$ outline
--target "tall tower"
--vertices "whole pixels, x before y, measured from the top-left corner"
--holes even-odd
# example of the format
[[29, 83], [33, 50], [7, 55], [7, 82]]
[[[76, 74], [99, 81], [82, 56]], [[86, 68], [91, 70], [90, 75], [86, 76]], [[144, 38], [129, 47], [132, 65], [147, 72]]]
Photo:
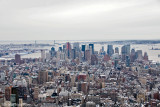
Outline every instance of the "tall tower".
[[66, 53], [68, 58], [70, 58], [71, 54], [71, 45], [68, 41], [66, 44]]
[[21, 64], [21, 56], [18, 54], [16, 54], [15, 57], [15, 63], [17, 64]]
[[83, 56], [83, 60], [85, 60], [85, 52], [86, 48], [85, 50], [86, 46], [87, 45], [82, 45], [82, 50]]
[[42, 61], [44, 61], [46, 57], [45, 54], [45, 50], [41, 50], [41, 57]]
[[113, 45], [108, 45], [107, 52], [108, 55], [111, 56], [114, 54]]
[[122, 60], [125, 61], [126, 60], [126, 56], [130, 56], [130, 45], [124, 45], [123, 47], [122, 45], [121, 52], [122, 56]]
[[52, 47], [50, 53], [51, 57], [55, 57], [56, 56], [56, 52], [54, 47]]
[[89, 49], [92, 50], [92, 54], [94, 54], [94, 44], [89, 44]]

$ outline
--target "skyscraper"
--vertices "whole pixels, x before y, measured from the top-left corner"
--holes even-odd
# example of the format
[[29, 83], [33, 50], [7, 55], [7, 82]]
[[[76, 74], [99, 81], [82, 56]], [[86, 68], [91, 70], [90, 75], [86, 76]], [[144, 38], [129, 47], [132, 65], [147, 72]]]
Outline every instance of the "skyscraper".
[[115, 53], [118, 53], [119, 55], [119, 48], [117, 46], [115, 49]]
[[98, 59], [96, 55], [91, 55], [91, 65], [95, 65], [98, 64]]
[[130, 67], [130, 58], [127, 54], [126, 59], [126, 66], [129, 67]]
[[74, 59], [76, 58], [76, 49], [72, 49], [71, 52], [71, 58]]
[[134, 62], [136, 59], [136, 54], [135, 49], [132, 49], [131, 52], [130, 58], [131, 62]]
[[51, 57], [55, 57], [56, 56], [56, 52], [54, 47], [52, 47], [50, 52], [51, 56]]
[[18, 54], [16, 54], [15, 57], [15, 63], [17, 64], [21, 64], [21, 56]]
[[125, 61], [126, 59], [127, 54], [129, 57], [130, 53], [130, 45], [125, 45], [123, 46], [122, 46], [121, 50], [122, 56], [122, 60]]
[[82, 56], [84, 61], [85, 59], [85, 52], [86, 48], [85, 50], [86, 45], [82, 45]]
[[82, 51], [85, 51], [85, 46], [87, 45], [82, 45]]
[[34, 89], [34, 97], [33, 95], [34, 99], [34, 100], [38, 100], [39, 90], [38, 86], [37, 88], [36, 86]]
[[62, 51], [62, 47], [60, 47], [59, 46], [58, 51]]
[[144, 54], [144, 55], [143, 59], [147, 61], [148, 61], [148, 55], [146, 51]]
[[67, 51], [66, 50], [66, 45], [63, 45], [63, 52]]
[[39, 71], [38, 76], [38, 83], [41, 84], [45, 84], [43, 83], [48, 82], [48, 72], [46, 71]]
[[142, 50], [137, 50], [136, 53], [136, 57], [138, 60], [142, 60], [143, 58], [142, 54]]
[[5, 97], [7, 101], [10, 101], [11, 91], [11, 87], [6, 87], [5, 90]]
[[44, 61], [45, 61], [46, 55], [45, 54], [45, 50], [41, 50], [41, 60]]
[[104, 47], [103, 45], [101, 51], [100, 49], [100, 54], [104, 56], [105, 56], [106, 52], [104, 51]]
[[89, 44], [89, 49], [92, 50], [92, 54], [94, 54], [94, 44]]
[[85, 59], [86, 61], [90, 61], [91, 57], [90, 50], [86, 50], [85, 53]]
[[104, 46], [102, 46], [102, 52], [104, 52]]
[[107, 52], [108, 55], [111, 56], [114, 54], [113, 45], [108, 45]]
[[66, 50], [67, 58], [70, 58], [71, 54], [71, 45], [68, 41], [66, 44]]
[[79, 44], [80, 43], [77, 42], [73, 43], [73, 49], [76, 49], [74, 50], [79, 51]]

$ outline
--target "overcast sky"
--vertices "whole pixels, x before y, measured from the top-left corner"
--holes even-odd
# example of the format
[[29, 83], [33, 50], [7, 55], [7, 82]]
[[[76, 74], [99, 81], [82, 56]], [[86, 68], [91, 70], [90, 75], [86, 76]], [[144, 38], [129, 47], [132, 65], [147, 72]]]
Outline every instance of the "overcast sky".
[[160, 39], [160, 0], [0, 0], [0, 40], [85, 40], [94, 40], [98, 39], [101, 40], [136, 39]]

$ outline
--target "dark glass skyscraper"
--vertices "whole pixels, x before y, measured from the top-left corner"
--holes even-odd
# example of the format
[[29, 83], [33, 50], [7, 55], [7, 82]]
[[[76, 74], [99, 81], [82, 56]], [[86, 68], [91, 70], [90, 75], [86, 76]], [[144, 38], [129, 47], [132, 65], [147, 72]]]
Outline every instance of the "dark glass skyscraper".
[[113, 45], [108, 45], [107, 52], [108, 55], [111, 56], [114, 54]]
[[85, 61], [85, 52], [86, 48], [85, 50], [86, 46], [87, 45], [82, 45], [83, 58]]
[[85, 51], [85, 46], [87, 45], [82, 45], [82, 51]]
[[92, 54], [94, 54], [94, 44], [89, 44], [89, 49], [92, 49]]
[[56, 53], [54, 46], [53, 48], [52, 46], [50, 53], [52, 58], [53, 57], [57, 54]]

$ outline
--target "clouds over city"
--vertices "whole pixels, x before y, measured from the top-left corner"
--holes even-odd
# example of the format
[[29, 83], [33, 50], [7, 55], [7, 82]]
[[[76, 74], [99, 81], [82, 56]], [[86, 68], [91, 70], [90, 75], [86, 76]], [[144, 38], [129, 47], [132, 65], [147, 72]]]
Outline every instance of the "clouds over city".
[[56, 39], [57, 40], [86, 39], [101, 39], [105, 40], [118, 39], [159, 39], [160, 35], [160, 0], [0, 0], [0, 34], [1, 40], [10, 40], [8, 39], [15, 40], [52, 40]]

